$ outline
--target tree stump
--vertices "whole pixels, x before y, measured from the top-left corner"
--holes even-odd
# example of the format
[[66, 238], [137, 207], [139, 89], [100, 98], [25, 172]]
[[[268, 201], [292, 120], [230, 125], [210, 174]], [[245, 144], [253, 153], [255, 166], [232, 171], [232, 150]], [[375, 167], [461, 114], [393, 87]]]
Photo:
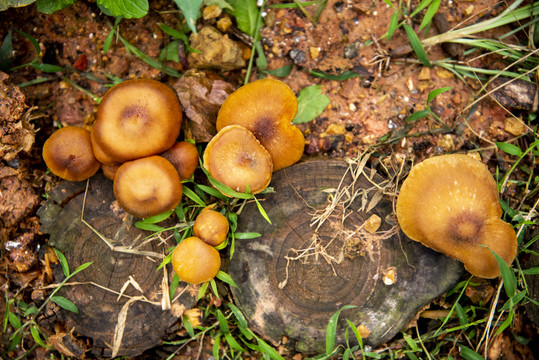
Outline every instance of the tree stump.
[[[337, 208], [321, 227], [311, 226], [314, 216], [329, 206], [328, 197], [337, 194], [327, 189], [337, 189], [348, 168], [347, 162], [334, 160], [314, 160], [292, 166], [275, 173], [271, 185], [276, 191], [258, 198], [272, 222], [272, 226], [263, 219], [254, 203], [247, 204], [239, 217], [238, 232], [257, 232], [263, 236], [253, 239], [236, 239], [235, 250], [228, 271], [240, 288], [232, 290], [235, 302], [245, 315], [251, 328], [275, 345], [286, 335], [295, 345], [296, 350], [305, 353], [325, 353], [325, 340], [328, 323], [332, 315], [345, 305], [355, 305], [355, 308], [342, 311], [337, 333], [337, 342], [343, 343], [347, 319], [357, 326], [362, 325], [371, 333], [363, 339], [366, 344], [376, 346], [392, 338], [414, 317], [420, 308], [455, 285], [464, 270], [460, 263], [407, 238], [396, 226], [391, 200], [377, 192], [374, 183], [381, 183], [383, 179], [377, 175], [368, 180], [363, 174], [355, 181], [355, 189], [375, 189], [358, 195], [346, 213], [346, 220], [342, 220], [343, 212]], [[373, 234], [365, 229], [371, 228], [372, 214], [381, 218], [381, 225]], [[371, 211], [366, 211], [373, 196], [381, 199]], [[353, 183], [349, 171], [344, 178], [343, 186]]]
[[[83, 205], [86, 182], [79, 183], [65, 182], [49, 194], [50, 198], [39, 211], [42, 232], [50, 234], [49, 245], [61, 250], [64, 254], [72, 272], [83, 263], [92, 262], [92, 265], [71, 279], [69, 283], [82, 283], [75, 285], [62, 287], [58, 294], [67, 298], [77, 306], [79, 314], [62, 309], [58, 314], [59, 319], [76, 332], [93, 340], [92, 350], [93, 355], [111, 357], [114, 337], [122, 308], [127, 305], [125, 326], [118, 355], [137, 356], [147, 349], [157, 345], [184, 310], [194, 306], [198, 290], [192, 286], [188, 287], [186, 283], [179, 284], [176, 294], [182, 293], [178, 300], [173, 303], [170, 310], [162, 310], [161, 303], [163, 292], [164, 269], [157, 271], [162, 259], [135, 254], [114, 251], [86, 225], [81, 222], [81, 212]], [[150, 234], [135, 227], [133, 217], [125, 213], [115, 202], [111, 181], [102, 176], [96, 176], [91, 179], [84, 207], [84, 219], [102, 235], [112, 240], [113, 245], [128, 245], [135, 241], [139, 242]], [[153, 239], [137, 250], [164, 254], [165, 250], [174, 244], [174, 240], [162, 243]], [[122, 288], [132, 278], [140, 286], [142, 293], [132, 285], [127, 286], [123, 296], [119, 296]], [[172, 270], [168, 267], [166, 276], [170, 284], [172, 277]], [[148, 301], [132, 300], [138, 296], [144, 296]], [[63, 274], [55, 281], [60, 282], [63, 278]]]

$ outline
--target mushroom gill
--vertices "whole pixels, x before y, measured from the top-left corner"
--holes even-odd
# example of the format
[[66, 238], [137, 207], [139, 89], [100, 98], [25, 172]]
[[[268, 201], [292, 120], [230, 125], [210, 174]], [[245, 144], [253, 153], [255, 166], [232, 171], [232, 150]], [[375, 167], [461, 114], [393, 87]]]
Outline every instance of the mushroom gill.
[[298, 107], [297, 99], [293, 91], [283, 82], [271, 79], [261, 79], [245, 85], [239, 88], [226, 99], [218, 113], [216, 125], [218, 131], [228, 125], [240, 125], [250, 130], [271, 155], [273, 163], [273, 172], [296, 163], [301, 157], [304, 151], [305, 141], [302, 132], [290, 122], [295, 118]]
[[498, 199], [498, 193], [496, 183], [486, 165], [466, 155], [455, 154], [433, 157], [413, 167], [400, 190], [396, 206], [398, 222], [404, 233], [412, 239], [462, 262], [471, 274], [485, 278], [493, 278], [500, 275], [499, 267], [494, 256], [490, 253], [489, 249], [496, 253], [508, 264], [515, 259], [517, 246], [516, 235], [510, 224], [500, 219], [502, 212]]
[[208, 144], [204, 153], [204, 166], [213, 178], [236, 191], [245, 192], [248, 190], [253, 194], [259, 193], [267, 187], [271, 180], [272, 170], [272, 160], [270, 155], [266, 150], [249, 130], [242, 126], [236, 125], [233, 125], [222, 128], [219, 132]]

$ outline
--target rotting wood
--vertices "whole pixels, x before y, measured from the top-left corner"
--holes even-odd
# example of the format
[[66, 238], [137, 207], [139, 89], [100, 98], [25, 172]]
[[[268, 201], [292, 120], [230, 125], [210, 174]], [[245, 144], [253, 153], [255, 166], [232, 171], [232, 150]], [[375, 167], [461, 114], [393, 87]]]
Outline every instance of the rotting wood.
[[[325, 339], [328, 322], [331, 316], [344, 305], [357, 305], [354, 309], [343, 311], [338, 329], [338, 341], [343, 343], [347, 318], [357, 326], [364, 325], [370, 332], [364, 343], [375, 346], [392, 338], [416, 313], [421, 307], [454, 285], [462, 273], [462, 265], [405, 237], [400, 231], [394, 231], [393, 236], [363, 238], [355, 256], [343, 256], [340, 262], [330, 261], [322, 254], [303, 257], [301, 261], [291, 261], [287, 259], [294, 249], [311, 249], [315, 229], [310, 226], [315, 211], [326, 207], [329, 193], [322, 190], [337, 188], [349, 165], [343, 161], [314, 160], [292, 166], [275, 173], [271, 184], [276, 193], [264, 195], [262, 203], [273, 224], [269, 224], [263, 220], [254, 204], [247, 204], [239, 218], [238, 232], [260, 232], [262, 237], [247, 240], [236, 239], [235, 253], [227, 270], [241, 290], [232, 289], [234, 299], [247, 318], [251, 327], [274, 344], [278, 344], [283, 335], [287, 336], [299, 351], [309, 353], [325, 351]], [[368, 201], [377, 192], [371, 191], [366, 198], [357, 197], [345, 219], [330, 216], [317, 230], [318, 246], [337, 259], [343, 251], [345, 242], [337, 229], [342, 226], [345, 230], [354, 230], [361, 227], [371, 215], [377, 214], [383, 221], [375, 235], [390, 231], [395, 226], [391, 202], [386, 196], [369, 212], [358, 211], [364, 201]], [[384, 180], [377, 176], [369, 181], [364, 174], [371, 171], [364, 171], [356, 181], [356, 188], [370, 188]], [[384, 277], [391, 269], [394, 281], [391, 285], [384, 284]], [[345, 177], [345, 184], [351, 184], [351, 175]]]
[[[168, 329], [178, 320], [179, 308], [191, 308], [196, 302], [197, 289], [184, 283], [179, 284], [176, 294], [180, 294], [167, 311], [162, 309], [163, 291], [168, 295], [168, 287], [163, 288], [163, 271], [156, 270], [162, 260], [138, 254], [114, 251], [95, 231], [122, 249], [129, 246], [131, 242], [145, 238], [148, 233], [134, 227], [134, 219], [123, 211], [115, 204], [111, 181], [100, 175], [90, 179], [89, 190], [85, 198], [85, 182], [78, 183], [64, 182], [49, 194], [50, 198], [39, 211], [43, 232], [50, 234], [49, 244], [65, 253], [71, 272], [82, 264], [91, 261], [92, 265], [73, 278], [73, 286], [64, 286], [58, 293], [73, 302], [79, 310], [79, 315], [62, 309], [58, 314], [59, 319], [66, 322], [67, 327], [76, 333], [93, 339], [92, 354], [102, 357], [110, 357], [115, 350], [116, 355], [137, 356], [147, 349], [156, 346], [166, 334]], [[171, 244], [164, 243], [160, 240], [143, 242], [142, 254], [149, 252], [162, 254]], [[80, 222], [84, 202], [84, 218], [96, 231]], [[61, 271], [55, 271], [56, 282], [62, 281]], [[122, 320], [122, 310], [129, 303], [128, 311], [124, 311]], [[169, 269], [169, 282], [173, 275]]]

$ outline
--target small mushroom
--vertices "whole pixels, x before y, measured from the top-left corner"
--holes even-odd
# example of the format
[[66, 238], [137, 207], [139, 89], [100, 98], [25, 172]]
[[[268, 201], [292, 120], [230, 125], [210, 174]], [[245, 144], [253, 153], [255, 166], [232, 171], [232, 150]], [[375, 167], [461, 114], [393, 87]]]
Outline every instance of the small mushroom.
[[63, 179], [71, 181], [80, 181], [85, 180], [92, 176], [99, 170], [100, 164], [93, 154], [90, 137], [90, 132], [83, 128], [72, 126], [67, 126], [57, 130], [48, 138], [44, 144], [42, 153], [45, 163], [52, 172]]
[[511, 225], [501, 220], [502, 210], [498, 200], [498, 193], [496, 183], [486, 165], [466, 155], [455, 154], [433, 157], [413, 167], [401, 188], [396, 204], [397, 216], [400, 227], [408, 237], [464, 263], [466, 269], [473, 275], [484, 278], [493, 278], [500, 275], [499, 266], [494, 256], [490, 253], [489, 249], [496, 253], [509, 265], [516, 257], [517, 243], [516, 235]]
[[183, 142], [178, 142], [172, 147], [160, 155], [172, 163], [178, 172], [181, 180], [185, 180], [191, 178], [195, 171], [199, 163], [199, 153], [195, 145], [191, 143], [186, 141], [181, 141]]
[[295, 118], [298, 107], [297, 99], [293, 91], [283, 82], [271, 79], [262, 79], [242, 86], [227, 98], [220, 109], [218, 115], [216, 125], [218, 131], [228, 125], [241, 125], [250, 130], [271, 155], [273, 163], [273, 172], [296, 163], [301, 157], [304, 151], [305, 141], [302, 132], [290, 122]]
[[122, 208], [127, 212], [135, 216], [143, 218], [159, 214], [173, 209], [180, 203], [182, 195], [182, 187], [178, 173], [172, 164], [165, 159], [159, 156], [151, 156], [126, 162], [119, 167], [115, 176], [113, 188], [116, 199]]
[[270, 155], [255, 137], [247, 128], [237, 125], [232, 125], [222, 128], [219, 132], [208, 144], [204, 153], [204, 166], [213, 178], [236, 191], [245, 192], [248, 190], [253, 194], [259, 193], [267, 187], [271, 180], [272, 170], [272, 160]]
[[104, 95], [97, 112], [97, 119], [93, 127], [94, 139], [96, 144], [108, 157], [117, 162], [123, 162], [139, 158], [160, 154], [173, 146], [179, 134], [182, 120], [182, 113], [180, 104], [174, 91], [167, 86], [155, 80], [141, 79], [136, 79], [123, 82], [113, 87]]
[[226, 239], [229, 229], [229, 224], [227, 218], [222, 214], [214, 210], [208, 209], [203, 211], [196, 217], [193, 228], [193, 234], [212, 246], [217, 246], [223, 243]]
[[114, 162], [116, 163], [102, 163], [101, 165], [101, 169], [104, 175], [111, 180], [114, 180], [115, 178], [116, 173], [118, 169], [122, 164], [123, 163], [118, 163]]
[[180, 279], [191, 284], [198, 284], [212, 280], [217, 274], [220, 268], [221, 260], [219, 253], [214, 247], [206, 243], [197, 237], [188, 237], [180, 242], [173, 251], [172, 256], [172, 265], [174, 270]]

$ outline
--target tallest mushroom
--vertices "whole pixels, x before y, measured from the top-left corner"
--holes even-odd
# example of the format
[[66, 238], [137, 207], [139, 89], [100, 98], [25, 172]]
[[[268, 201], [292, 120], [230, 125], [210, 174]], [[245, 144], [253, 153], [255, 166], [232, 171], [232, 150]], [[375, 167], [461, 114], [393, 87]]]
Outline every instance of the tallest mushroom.
[[216, 125], [218, 131], [229, 125], [240, 125], [251, 131], [272, 157], [274, 171], [287, 167], [297, 162], [303, 154], [305, 141], [302, 132], [291, 122], [294, 118], [298, 109], [297, 99], [293, 91], [283, 82], [271, 79], [262, 79], [242, 86], [228, 97], [223, 104], [218, 114]]

